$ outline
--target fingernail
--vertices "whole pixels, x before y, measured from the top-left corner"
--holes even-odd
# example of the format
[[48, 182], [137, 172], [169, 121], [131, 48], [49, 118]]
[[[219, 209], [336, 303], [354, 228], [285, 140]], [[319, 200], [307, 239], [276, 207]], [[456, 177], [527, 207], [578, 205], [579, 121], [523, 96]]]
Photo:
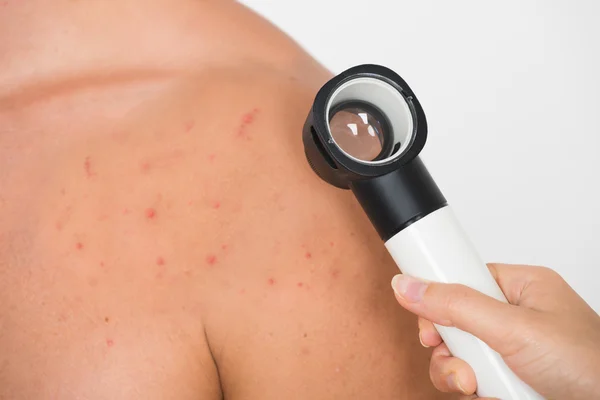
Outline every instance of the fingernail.
[[454, 391], [458, 391], [464, 394], [468, 394], [465, 390], [461, 385], [456, 374], [454, 372], [447, 376], [447, 382], [450, 389]]
[[421, 336], [420, 332], [418, 336], [419, 338], [420, 344], [425, 348], [429, 348], [430, 346], [424, 344], [421, 337]]
[[392, 287], [397, 295], [409, 302], [416, 303], [421, 301], [426, 290], [428, 285], [426, 282], [421, 280], [404, 275], [396, 275], [392, 280]]

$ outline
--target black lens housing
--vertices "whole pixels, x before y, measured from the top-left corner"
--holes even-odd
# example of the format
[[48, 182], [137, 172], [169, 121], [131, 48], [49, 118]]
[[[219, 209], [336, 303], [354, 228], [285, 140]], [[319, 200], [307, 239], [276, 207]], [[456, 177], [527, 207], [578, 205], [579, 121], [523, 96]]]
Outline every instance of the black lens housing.
[[[330, 184], [343, 189], [351, 189], [383, 240], [386, 241], [402, 230], [431, 213], [447, 205], [446, 200], [421, 160], [418, 156], [427, 141], [427, 125], [425, 115], [418, 100], [406, 82], [396, 73], [385, 67], [370, 64], [350, 68], [326, 83], [317, 94], [303, 129], [303, 139], [307, 160], [317, 175]], [[412, 134], [402, 153], [394, 155], [395, 148], [381, 150], [383, 155], [370, 162], [362, 162], [347, 155], [335, 142], [328, 128], [329, 122], [327, 118], [330, 100], [338, 88], [350, 80], [365, 77], [378, 79], [391, 86], [401, 94], [409, 108], [412, 119]], [[391, 153], [391, 157], [384, 156], [384, 151]], [[376, 109], [381, 110], [376, 103], [371, 105]], [[394, 140], [387, 140], [394, 148]], [[333, 105], [332, 110], [336, 111], [337, 105]], [[379, 112], [389, 120], [384, 113]], [[363, 103], [362, 99], [355, 99]], [[347, 106], [348, 102], [341, 104]]]
[[[317, 174], [328, 183], [343, 189], [349, 189], [350, 182], [384, 175], [395, 170], [415, 158], [423, 148], [427, 139], [427, 125], [425, 115], [421, 106], [414, 93], [405, 81], [393, 71], [385, 67], [371, 64], [367, 64], [351, 68], [334, 77], [323, 86], [317, 94], [303, 129], [303, 140], [306, 154], [308, 161]], [[348, 81], [361, 77], [367, 77], [381, 80], [393, 87], [403, 96], [411, 111], [413, 123], [413, 130], [411, 141], [403, 152], [388, 163], [374, 165], [364, 162], [359, 162], [347, 156], [336, 144], [328, 128], [327, 107], [331, 96], [339, 87]], [[379, 108], [376, 104], [372, 104], [375, 108]]]

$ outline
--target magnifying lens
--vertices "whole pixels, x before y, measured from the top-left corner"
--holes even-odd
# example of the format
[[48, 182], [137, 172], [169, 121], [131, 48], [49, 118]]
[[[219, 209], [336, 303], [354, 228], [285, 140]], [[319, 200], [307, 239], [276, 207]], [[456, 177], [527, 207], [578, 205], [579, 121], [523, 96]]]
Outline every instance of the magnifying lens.
[[[504, 302], [507, 300], [460, 225], [444, 197], [418, 155], [425, 145], [427, 134], [427, 125], [424, 113], [415, 95], [403, 79], [390, 69], [375, 65], [362, 65], [351, 68], [330, 80], [318, 92], [303, 129], [303, 140], [307, 159], [316, 174], [330, 184], [353, 192], [379, 234], [389, 252], [403, 273], [430, 281], [463, 284]], [[477, 396], [499, 398], [503, 400], [535, 400], [543, 398], [516, 376], [504, 362], [501, 356], [476, 337], [454, 327], [435, 326], [453, 355], [464, 360], [473, 368], [477, 381]]]

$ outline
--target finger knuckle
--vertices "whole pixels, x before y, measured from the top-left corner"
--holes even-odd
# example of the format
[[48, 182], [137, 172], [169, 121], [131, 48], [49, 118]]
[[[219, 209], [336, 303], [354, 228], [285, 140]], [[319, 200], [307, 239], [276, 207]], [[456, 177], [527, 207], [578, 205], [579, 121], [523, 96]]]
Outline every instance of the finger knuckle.
[[452, 318], [463, 309], [469, 298], [469, 292], [468, 288], [462, 285], [456, 284], [452, 284], [448, 286], [446, 295], [442, 299], [442, 305], [447, 311], [450, 318]]

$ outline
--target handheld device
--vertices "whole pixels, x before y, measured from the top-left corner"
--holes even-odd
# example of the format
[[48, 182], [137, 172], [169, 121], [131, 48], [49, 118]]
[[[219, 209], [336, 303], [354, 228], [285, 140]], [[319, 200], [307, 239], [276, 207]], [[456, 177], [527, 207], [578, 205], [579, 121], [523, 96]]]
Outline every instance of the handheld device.
[[[403, 273], [431, 281], [463, 284], [506, 303], [506, 298], [463, 230], [436, 184], [418, 155], [425, 145], [427, 134], [427, 124], [423, 110], [412, 90], [401, 77], [388, 68], [375, 65], [361, 65], [347, 70], [326, 83], [318, 93], [303, 129], [303, 139], [307, 160], [318, 176], [334, 186], [352, 191], [381, 237], [393, 258]], [[501, 356], [473, 335], [452, 327], [435, 326], [453, 355], [466, 361], [475, 371], [478, 396], [499, 398], [503, 400], [537, 400], [543, 398], [516, 376], [504, 362]]]

